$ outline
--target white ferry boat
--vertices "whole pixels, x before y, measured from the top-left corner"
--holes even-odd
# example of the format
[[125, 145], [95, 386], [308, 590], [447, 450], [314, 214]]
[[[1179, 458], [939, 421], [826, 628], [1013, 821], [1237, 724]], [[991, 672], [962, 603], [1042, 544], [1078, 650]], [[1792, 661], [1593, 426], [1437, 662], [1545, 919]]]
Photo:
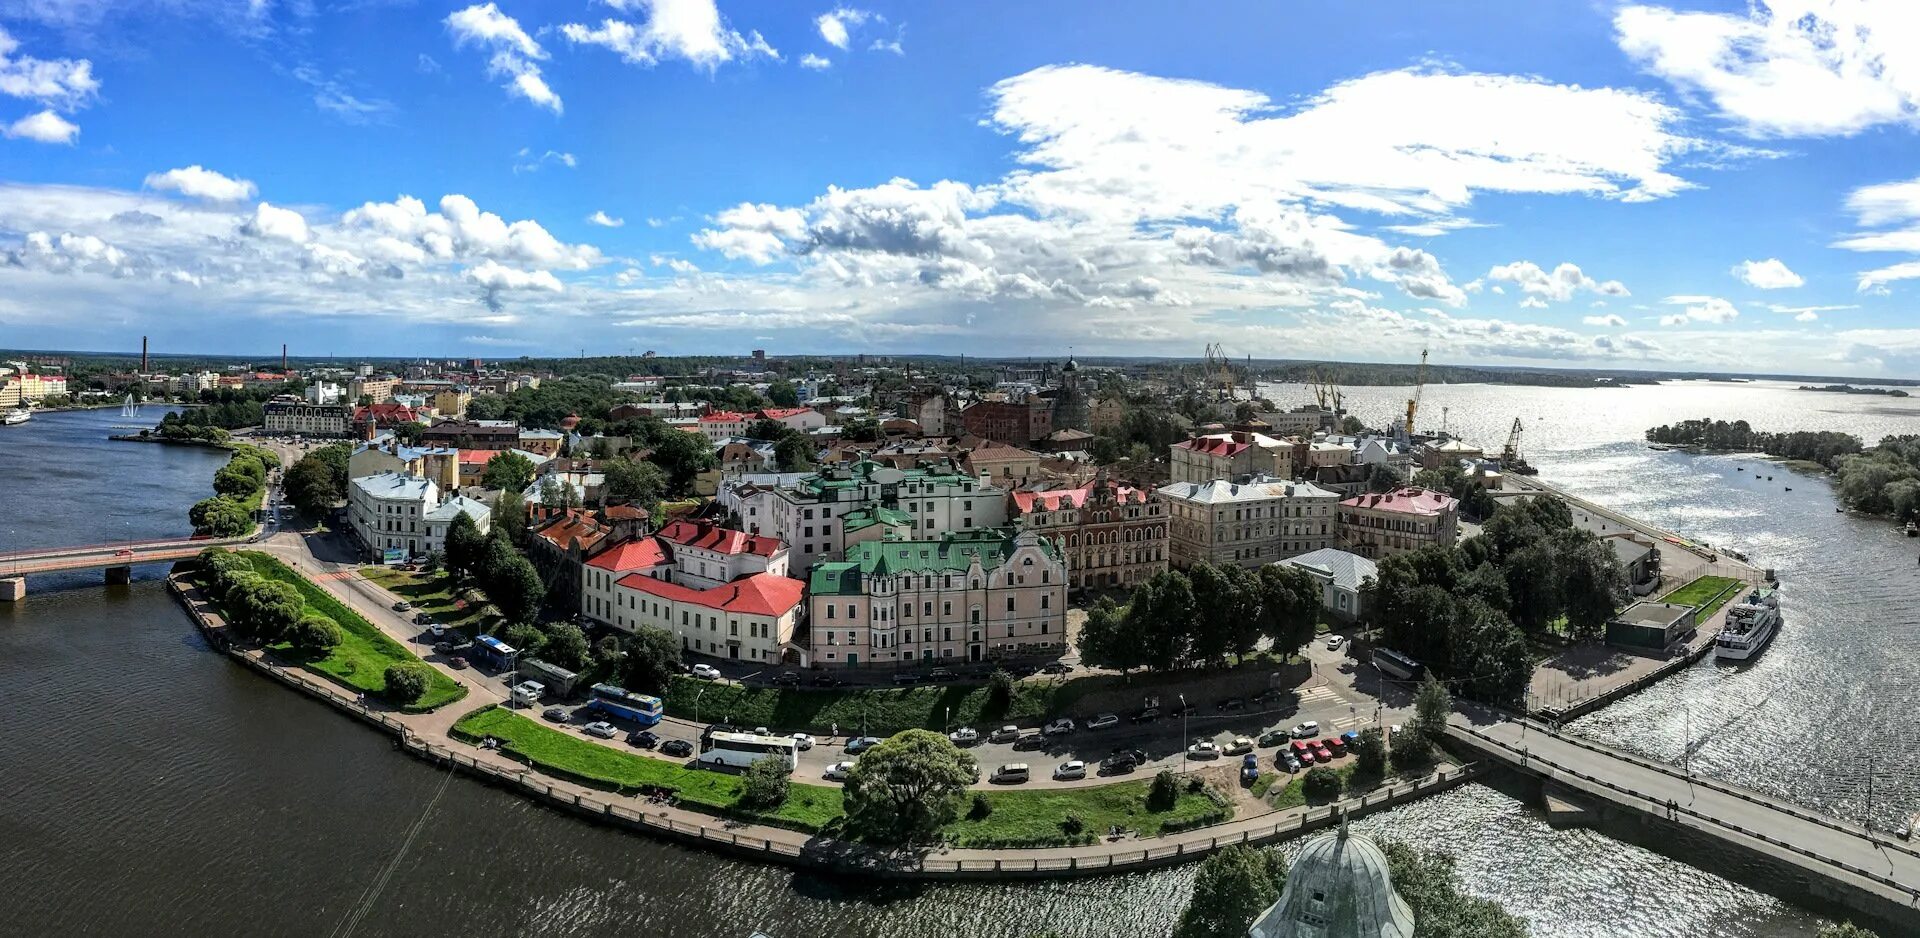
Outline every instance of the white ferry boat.
[[1759, 654], [1771, 640], [1781, 623], [1777, 593], [1770, 589], [1756, 588], [1745, 597], [1728, 608], [1725, 627], [1716, 640], [1715, 655], [1719, 660], [1747, 660]]
[[31, 419], [32, 413], [28, 407], [19, 407], [6, 412], [4, 416], [0, 416], [0, 425], [11, 426], [24, 423]]

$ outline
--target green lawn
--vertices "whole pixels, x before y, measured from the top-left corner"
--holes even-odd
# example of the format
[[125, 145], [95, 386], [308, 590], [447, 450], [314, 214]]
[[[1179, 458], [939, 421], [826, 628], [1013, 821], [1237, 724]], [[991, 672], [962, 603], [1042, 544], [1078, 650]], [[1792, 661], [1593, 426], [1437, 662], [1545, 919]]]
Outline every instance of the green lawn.
[[467, 603], [454, 597], [452, 581], [445, 573], [422, 573], [381, 566], [368, 566], [360, 569], [361, 576], [408, 600], [416, 610], [432, 614], [437, 621], [460, 630], [470, 639], [485, 631], [491, 620], [485, 603]]
[[[735, 816], [812, 832], [828, 829], [844, 816], [840, 788], [796, 782], [790, 785], [787, 801], [771, 812], [751, 811], [737, 805], [743, 784], [736, 775], [688, 768], [677, 762], [621, 751], [490, 705], [461, 718], [454, 734], [469, 741], [490, 734], [503, 740], [507, 751], [541, 770], [599, 788], [627, 793], [656, 788], [674, 791], [682, 806], [716, 815]], [[1117, 823], [1145, 836], [1227, 820], [1232, 812], [1203, 793], [1185, 793], [1170, 812], [1148, 812], [1145, 803], [1149, 782], [1143, 780], [1076, 789], [986, 791], [990, 814], [980, 819], [961, 818], [945, 828], [945, 839], [958, 846], [1012, 846], [1091, 842]], [[1070, 813], [1082, 821], [1082, 833], [1069, 837], [1061, 824]]]
[[[293, 585], [300, 592], [308, 612], [326, 616], [340, 625], [344, 640], [324, 656], [312, 659], [283, 643], [270, 646], [276, 656], [296, 662], [356, 690], [377, 694], [384, 690], [384, 671], [391, 664], [419, 660], [413, 653], [352, 610], [276, 558], [258, 551], [238, 551], [261, 576]], [[414, 712], [429, 712], [465, 697], [466, 688], [435, 669], [427, 691], [419, 701], [405, 709]]]
[[1698, 618], [1703, 620], [1713, 615], [1722, 606], [1740, 593], [1743, 581], [1729, 577], [1706, 575], [1697, 578], [1662, 597], [1662, 602], [1700, 607]]

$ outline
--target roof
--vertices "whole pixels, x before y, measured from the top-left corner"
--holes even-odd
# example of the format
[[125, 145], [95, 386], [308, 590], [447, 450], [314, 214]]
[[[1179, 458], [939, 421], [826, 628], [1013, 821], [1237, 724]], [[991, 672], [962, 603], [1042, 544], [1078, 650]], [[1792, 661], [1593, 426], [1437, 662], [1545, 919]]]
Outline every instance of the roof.
[[800, 407], [790, 408], [771, 408], [760, 411], [758, 415], [764, 419], [779, 420], [812, 412], [810, 408]]
[[863, 577], [910, 573], [959, 572], [968, 570], [977, 558], [983, 569], [992, 569], [1011, 557], [1022, 543], [1034, 544], [1050, 556], [1056, 556], [1056, 549], [1052, 541], [1031, 534], [1015, 535], [1002, 530], [984, 529], [950, 534], [938, 540], [891, 540], [869, 541], [848, 547], [844, 561], [815, 564], [810, 573], [809, 588], [815, 594], [861, 593], [860, 582]]
[[623, 573], [653, 568], [668, 563], [668, 549], [656, 537], [648, 536], [623, 542], [599, 553], [587, 562], [587, 566], [618, 573]]
[[1231, 456], [1236, 455], [1250, 447], [1251, 443], [1237, 442], [1229, 438], [1210, 436], [1198, 437], [1176, 444], [1175, 447], [1216, 456]]
[[777, 617], [792, 611], [801, 601], [805, 587], [801, 581], [762, 571], [712, 588], [696, 589], [660, 580], [638, 573], [630, 573], [618, 580], [617, 586], [675, 602], [689, 603], [731, 613]]
[[1403, 487], [1384, 494], [1366, 494], [1347, 499], [1340, 503], [1342, 507], [1362, 508], [1404, 514], [1429, 516], [1442, 514], [1456, 510], [1458, 501], [1446, 494], [1418, 487]]
[[559, 440], [564, 437], [559, 431], [540, 429], [521, 429], [518, 436], [523, 440], [535, 439], [550, 440]]
[[1349, 833], [1343, 820], [1338, 832], [1320, 835], [1305, 846], [1294, 861], [1280, 898], [1257, 918], [1248, 933], [1251, 938], [1413, 938], [1415, 926], [1413, 911], [1394, 889], [1386, 855], [1367, 837]]
[[564, 550], [577, 544], [585, 550], [590, 550], [610, 533], [611, 528], [602, 524], [589, 512], [583, 509], [568, 509], [534, 531], [534, 535]]
[[1665, 628], [1681, 621], [1695, 611], [1693, 606], [1644, 600], [1628, 606], [1614, 617], [1615, 621], [1637, 625]]
[[1620, 563], [1624, 566], [1638, 561], [1656, 549], [1651, 542], [1638, 539], [1631, 533], [1624, 532], [1610, 535], [1605, 538]]
[[680, 545], [734, 555], [750, 553], [761, 556], [771, 556], [786, 546], [780, 540], [720, 527], [706, 522], [683, 521], [671, 522], [658, 533], [661, 538]]
[[420, 500], [427, 498], [430, 491], [438, 489], [429, 479], [387, 471], [353, 479], [352, 484], [372, 498]]
[[1358, 590], [1366, 579], [1377, 577], [1378, 565], [1372, 560], [1350, 552], [1333, 548], [1324, 548], [1289, 558], [1278, 562], [1308, 569], [1331, 578], [1335, 586], [1348, 590]]
[[425, 521], [451, 521], [461, 514], [467, 515], [477, 523], [490, 522], [491, 510], [489, 506], [477, 500], [463, 496], [456, 496], [425, 515]]
[[702, 416], [697, 419], [702, 423], [744, 422], [748, 419], [748, 415], [737, 412], [727, 411], [717, 411]]
[[1163, 486], [1157, 490], [1162, 496], [1183, 501], [1217, 504], [1288, 498], [1313, 498], [1338, 499], [1339, 494], [1305, 481], [1289, 481], [1266, 475], [1256, 475], [1240, 481], [1228, 480], [1213, 480], [1201, 483], [1175, 483]]
[[875, 524], [881, 524], [893, 527], [911, 528], [913, 517], [902, 511], [881, 506], [868, 506], [845, 513], [842, 517], [842, 527], [845, 532], [852, 532], [862, 530]]
[[1111, 490], [1116, 501], [1122, 503], [1144, 504], [1148, 498], [1146, 490], [1125, 484], [1108, 481], [1091, 480], [1078, 488], [1028, 492], [1016, 490], [1011, 497], [1020, 512], [1058, 510], [1062, 508], [1083, 506], [1096, 487], [1103, 487]]

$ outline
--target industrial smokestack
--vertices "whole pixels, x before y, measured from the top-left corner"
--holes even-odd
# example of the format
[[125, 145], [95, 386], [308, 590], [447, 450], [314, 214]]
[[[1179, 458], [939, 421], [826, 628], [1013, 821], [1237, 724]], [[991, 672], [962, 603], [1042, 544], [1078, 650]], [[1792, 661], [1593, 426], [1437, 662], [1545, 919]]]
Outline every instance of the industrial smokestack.
[[288, 369], [287, 345], [283, 343], [282, 350], [282, 372], [285, 373]]
[[149, 373], [148, 337], [143, 335], [142, 340], [142, 347], [140, 371], [143, 374]]

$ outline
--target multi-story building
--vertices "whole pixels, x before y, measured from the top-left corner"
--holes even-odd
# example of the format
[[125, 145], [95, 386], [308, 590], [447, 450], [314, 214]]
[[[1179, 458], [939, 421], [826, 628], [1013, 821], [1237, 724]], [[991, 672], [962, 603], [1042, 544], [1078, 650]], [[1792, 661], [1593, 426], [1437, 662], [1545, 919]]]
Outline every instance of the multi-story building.
[[1431, 546], [1452, 546], [1457, 540], [1458, 501], [1446, 494], [1417, 487], [1403, 487], [1388, 493], [1359, 495], [1339, 503], [1339, 532], [1341, 548], [1372, 559]]
[[1290, 441], [1252, 432], [1238, 431], [1198, 436], [1170, 447], [1170, 480], [1175, 483], [1199, 483], [1264, 473], [1282, 480], [1293, 476], [1294, 444]]
[[849, 548], [843, 560], [816, 563], [808, 573], [810, 663], [827, 667], [980, 661], [995, 658], [1058, 654], [1065, 645], [1066, 565], [1051, 541], [1037, 533], [984, 530], [951, 534], [936, 540], [876, 540]]
[[704, 522], [677, 520], [660, 529], [657, 536], [672, 545], [672, 555], [675, 567], [674, 581], [684, 586], [703, 588], [715, 586], [752, 574], [765, 573], [781, 576], [788, 575], [788, 550], [786, 545], [775, 538], [753, 535]]
[[1037, 396], [1031, 396], [1023, 402], [979, 401], [959, 412], [959, 422], [967, 433], [986, 439], [1022, 446], [1045, 437], [1053, 430], [1051, 409], [1045, 400]]
[[427, 552], [444, 551], [447, 536], [451, 526], [458, 516], [465, 515], [472, 519], [480, 533], [485, 534], [491, 529], [491, 508], [486, 504], [474, 499], [457, 495], [444, 501], [425, 515]]
[[383, 444], [358, 444], [348, 459], [349, 480], [389, 472], [431, 479], [444, 493], [461, 487], [457, 449], [445, 448], [400, 446], [389, 437]]
[[1147, 490], [1108, 480], [1103, 473], [1080, 487], [1036, 492], [1018, 491], [1011, 493], [1010, 522], [1024, 530], [1031, 530], [1049, 539], [1065, 559], [1070, 585], [1076, 588], [1131, 587], [1169, 568], [1169, 535], [1166, 502]]
[[1044, 457], [1040, 453], [1009, 444], [985, 440], [967, 452], [962, 464], [969, 473], [1004, 488], [1011, 488], [1028, 483], [1039, 474], [1039, 467]]
[[270, 434], [322, 437], [343, 437], [350, 434], [352, 410], [344, 405], [309, 403], [303, 399], [277, 400], [267, 401], [263, 406], [263, 429]]
[[324, 381], [315, 381], [307, 385], [302, 396], [311, 403], [325, 405], [342, 404], [345, 394], [345, 387], [341, 384]]
[[750, 416], [752, 420], [766, 419], [803, 432], [811, 432], [827, 426], [827, 422], [824, 415], [810, 408], [800, 407], [791, 408], [769, 408]]
[[613, 506], [595, 511], [579, 508], [560, 509], [534, 529], [528, 543], [528, 555], [547, 583], [549, 600], [564, 606], [581, 601], [587, 561], [610, 547], [641, 538], [647, 517], [646, 512], [626, 506]]
[[395, 551], [400, 558], [421, 555], [429, 550], [426, 516], [440, 505], [440, 488], [430, 479], [393, 472], [380, 473], [353, 479], [348, 484], [349, 522], [355, 535], [362, 545], [377, 558]]
[[[1006, 518], [1005, 492], [957, 469], [950, 461], [903, 470], [864, 460], [850, 465], [829, 467], [789, 485], [757, 490], [741, 501], [741, 525], [746, 531], [782, 540], [790, 547], [792, 567], [803, 570], [819, 559], [841, 556], [852, 544], [904, 524], [914, 537], [925, 538], [948, 532], [1001, 526]], [[849, 523], [849, 515], [865, 510], [867, 523], [854, 529]], [[872, 509], [887, 509], [876, 516]]]
[[1290, 481], [1270, 476], [1251, 476], [1237, 480], [1217, 479], [1199, 483], [1177, 482], [1161, 487], [1156, 494], [1166, 501], [1170, 524], [1170, 557], [1174, 567], [1184, 569], [1203, 561], [1217, 565], [1238, 565], [1251, 568], [1337, 544], [1339, 495], [1306, 482]]
[[428, 427], [421, 433], [421, 442], [430, 445], [457, 447], [465, 449], [518, 449], [520, 438], [520, 428], [515, 422], [502, 420], [477, 420], [473, 421], [444, 421]]
[[678, 636], [685, 651], [733, 660], [804, 664], [804, 650], [794, 643], [806, 585], [799, 580], [768, 573], [758, 573], [706, 589], [692, 588], [637, 572], [625, 575], [616, 582], [612, 626], [630, 632], [642, 626], [664, 629]]
[[550, 457], [557, 456], [561, 450], [565, 437], [561, 432], [553, 430], [522, 428], [519, 432], [518, 449]]
[[744, 437], [748, 427], [753, 421], [752, 415], [731, 411], [715, 411], [698, 417], [698, 428], [710, 443], [717, 444], [731, 437]]
[[398, 380], [391, 377], [383, 377], [359, 376], [348, 383], [348, 395], [350, 400], [356, 403], [367, 398], [369, 403], [378, 404], [391, 399]]
[[467, 387], [449, 387], [434, 391], [430, 398], [431, 406], [436, 413], [445, 418], [456, 419], [464, 417], [473, 394]]

